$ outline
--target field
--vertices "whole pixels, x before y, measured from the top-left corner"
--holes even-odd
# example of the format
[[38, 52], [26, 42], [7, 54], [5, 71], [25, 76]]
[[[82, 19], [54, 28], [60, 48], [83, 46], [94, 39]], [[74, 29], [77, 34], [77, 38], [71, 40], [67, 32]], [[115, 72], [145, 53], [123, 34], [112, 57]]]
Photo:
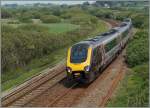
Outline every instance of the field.
[[[11, 89], [22, 83], [28, 79], [29, 79], [34, 75], [39, 74], [43, 69], [54, 66], [56, 64], [66, 57], [67, 47], [69, 47], [68, 45], [64, 47], [63, 47], [60, 49], [58, 49], [45, 56], [44, 56], [39, 59], [34, 59], [24, 68], [19, 68], [12, 71], [7, 72], [4, 74], [2, 74], [2, 91], [6, 90]], [[60, 23], [46, 24], [36, 23], [36, 25], [38, 25], [46, 27], [46, 31], [53, 34], [62, 34], [66, 33], [70, 31], [76, 30], [76, 29], [81, 27], [78, 25], [66, 23]], [[93, 37], [97, 34], [101, 33], [108, 30], [108, 26], [106, 25], [104, 21], [100, 20], [99, 21], [97, 28], [82, 38], [83, 39], [88, 37]], [[22, 25], [28, 25], [26, 24], [8, 24], [16, 28]], [[78, 42], [81, 39], [77, 39]], [[71, 44], [73, 44], [72, 42]], [[68, 37], [69, 39], [69, 36]]]
[[42, 24], [40, 25], [48, 27], [50, 33], [55, 33], [53, 34], [58, 33], [63, 33], [67, 32], [72, 31], [80, 27], [81, 26], [77, 25], [66, 23], [56, 23], [52, 24]]
[[[54, 23], [46, 24], [41, 22], [40, 19], [34, 19], [33, 21], [34, 23], [32, 24], [40, 25], [48, 28], [49, 33], [60, 34], [60, 33], [64, 33], [75, 30], [75, 29], [80, 28], [80, 25], [78, 25], [67, 23], [61, 22], [63, 23]], [[9, 24], [9, 22], [17, 21], [18, 20], [10, 19], [2, 19], [2, 24], [4, 24], [9, 25], [14, 27], [18, 27], [22, 25], [28, 25], [25, 23], [13, 24]]]

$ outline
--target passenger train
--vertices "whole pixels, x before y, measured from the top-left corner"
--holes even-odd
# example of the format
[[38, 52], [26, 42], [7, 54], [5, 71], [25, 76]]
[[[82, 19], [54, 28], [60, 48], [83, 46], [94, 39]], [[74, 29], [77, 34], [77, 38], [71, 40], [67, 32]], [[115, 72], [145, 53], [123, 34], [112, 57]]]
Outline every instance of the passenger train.
[[129, 19], [125, 19], [120, 25], [109, 30], [109, 31], [99, 35], [94, 38], [88, 39], [75, 44], [71, 47], [68, 49], [67, 58], [66, 68], [67, 74], [67, 78], [71, 80], [74, 79], [76, 79], [85, 83], [89, 83], [93, 81], [106, 66], [118, 55], [125, 46], [131, 35], [130, 35], [132, 31], [132, 23], [131, 19], [127, 18]]

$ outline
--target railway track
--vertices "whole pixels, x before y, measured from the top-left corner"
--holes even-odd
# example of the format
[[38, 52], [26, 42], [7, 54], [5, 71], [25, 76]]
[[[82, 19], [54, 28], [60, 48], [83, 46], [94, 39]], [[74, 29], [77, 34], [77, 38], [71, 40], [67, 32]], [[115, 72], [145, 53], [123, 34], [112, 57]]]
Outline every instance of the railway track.
[[[42, 92], [44, 93], [37, 98], [33, 98], [35, 99], [33, 100], [29, 103], [24, 106], [29, 107], [72, 107], [70, 106], [75, 105], [75, 101], [80, 100], [80, 97], [84, 97], [83, 98], [86, 96], [80, 96], [85, 93], [86, 94], [85, 92], [89, 93], [87, 89], [89, 89], [90, 88], [91, 90], [95, 88], [98, 83], [104, 85], [102, 84], [106, 81], [110, 83], [111, 83], [112, 72], [111, 69], [113, 69], [116, 63], [118, 63], [121, 61], [119, 59], [119, 62], [118, 61], [119, 57], [116, 62], [116, 59], [115, 62], [114, 60], [115, 64], [113, 63], [113, 65], [110, 65], [108, 69], [107, 67], [106, 69], [100, 76], [96, 81], [91, 84], [85, 86], [85, 85], [74, 83], [68, 88], [63, 85], [62, 81], [53, 87], [44, 92]], [[112, 86], [108, 86], [107, 88], [108, 88]], [[101, 98], [103, 97], [99, 97], [97, 98]], [[118, 73], [120, 72], [115, 73], [117, 74]], [[104, 89], [100, 90], [103, 91], [103, 90]], [[118, 75], [114, 75], [116, 76]], [[117, 77], [113, 77], [115, 78]]]
[[[117, 77], [120, 77], [120, 74], [122, 75], [122, 71], [121, 74], [120, 71], [124, 68], [121, 68], [122, 66], [121, 62], [120, 57], [113, 61], [113, 62], [99, 77], [98, 79], [91, 84], [90, 84], [86, 86], [80, 85], [75, 85], [75, 86], [72, 84], [73, 87], [70, 87], [66, 89], [67, 88], [62, 85], [63, 84], [59, 84], [51, 89], [45, 92], [40, 96], [36, 99], [35, 99], [29, 104], [25, 106], [30, 107], [70, 107], [78, 105], [81, 101], [83, 97], [84, 98], [91, 93], [89, 92], [92, 91], [96, 88], [98, 88], [97, 85], [102, 85], [98, 87], [101, 89], [97, 90], [104, 93], [105, 94], [98, 96], [100, 95], [96, 95], [97, 97], [97, 103], [98, 101], [99, 100], [105, 100], [104, 102], [107, 102], [111, 95], [110, 93], [113, 93], [114, 89], [116, 88], [117, 84], [116, 82], [119, 82], [120, 78]], [[117, 67], [119, 68], [119, 69], [112, 73], [112, 70], [115, 70], [113, 69]], [[99, 105], [100, 102], [102, 102], [103, 101], [100, 101], [98, 104], [90, 104], [93, 105]], [[115, 65], [119, 63], [120, 63], [120, 67], [117, 66]], [[104, 83], [106, 82], [107, 87], [104, 87], [105, 84]], [[94, 100], [92, 97], [91, 100], [89, 102], [93, 100]], [[114, 87], [113, 88], [113, 89], [110, 88]], [[82, 103], [81, 106], [83, 105], [84, 106]], [[85, 101], [87, 101], [86, 99]], [[92, 94], [93, 96], [93, 93]]]
[[[125, 73], [126, 68], [124, 67], [122, 67], [120, 71], [121, 72], [118, 72], [117, 76], [113, 79], [112, 83], [109, 89], [104, 97], [102, 97], [102, 100], [99, 105], [100, 107], [104, 107], [107, 103], [108, 101], [111, 97], [119, 82], [123, 77]], [[123, 70], [123, 71], [122, 72], [122, 70]]]
[[24, 86], [20, 88], [6, 96], [2, 98], [2, 106], [6, 107], [8, 106], [12, 106], [12, 105], [16, 106], [20, 105], [19, 106], [27, 104], [29, 100], [33, 99], [34, 98], [42, 93], [51, 87], [61, 79], [63, 79], [65, 76], [64, 70], [64, 66], [63, 65], [58, 68], [52, 70], [48, 73], [44, 75], [37, 78], [36, 78]]
[[50, 104], [50, 105], [52, 108], [54, 104], [55, 105], [56, 102], [60, 100], [67, 94], [74, 89], [71, 88], [78, 86], [77, 85], [80, 83], [75, 83], [61, 95], [56, 97], [55, 100], [53, 100]]
[[[16, 100], [11, 101], [9, 98], [9, 103], [6, 103], [8, 104], [4, 106], [34, 106], [34, 105], [41, 106], [44, 104], [40, 102], [42, 101], [35, 101], [36, 98], [40, 97], [40, 96], [45, 94], [50, 93], [55, 90], [58, 90], [56, 91], [61, 93], [59, 95], [55, 92], [58, 95], [50, 97], [53, 98], [46, 106], [52, 106], [50, 107], [56, 106], [58, 105], [59, 107], [59, 102], [63, 102], [62, 106], [65, 106], [65, 102], [69, 105], [71, 105], [73, 101], [72, 100], [68, 103], [69, 102], [64, 100], [74, 98], [78, 98], [75, 96], [78, 94], [83, 94], [81, 93], [86, 91], [84, 90], [86, 89], [77, 90], [79, 89], [72, 89], [79, 84], [75, 83], [73, 84], [68, 88], [66, 89], [65, 87], [58, 89], [59, 85], [60, 86], [59, 82], [63, 82], [64, 78], [63, 80], [63, 76], [62, 78], [64, 72], [62, 70], [62, 74], [61, 72], [56, 74], [52, 77], [48, 79], [48, 81], [45, 80], [47, 79], [43, 79], [46, 81], [42, 83], [38, 85], [40, 86], [36, 87], [30, 91], [29, 91], [23, 95], [19, 94], [18, 94], [16, 98], [15, 98]], [[117, 84], [117, 82], [121, 79], [117, 77], [111, 82], [116, 83], [111, 86], [110, 85], [110, 89], [105, 97], [103, 97], [103, 102], [101, 102], [100, 106], [104, 106], [107, 102], [115, 88], [116, 88]], [[108, 72], [106, 73], [108, 74], [104, 73], [100, 76], [101, 78], [101, 80], [105, 79], [106, 76], [107, 78], [110, 72]], [[11, 98], [13, 97], [17, 94], [14, 94], [14, 96], [12, 94]], [[48, 77], [43, 77], [40, 79], [44, 78], [46, 78]], [[120, 78], [120, 74], [116, 76], [119, 76]], [[44, 98], [47, 100], [49, 99]], [[29, 87], [28, 85], [27, 89]], [[74, 94], [76, 92], [77, 94]], [[34, 83], [36, 82], [35, 80]], [[23, 87], [22, 89], [24, 90]], [[62, 80], [60, 80], [61, 78]], [[77, 93], [78, 91], [79, 93]], [[54, 88], [56, 89], [53, 89]], [[73, 96], [72, 94], [73, 93]], [[38, 104], [39, 102], [39, 105]]]
[[[32, 81], [28, 83], [24, 86], [20, 88], [6, 96], [2, 98], [2, 106], [6, 107], [9, 106], [33, 106], [36, 104], [40, 103], [40, 101], [35, 101], [36, 99], [37, 98], [44, 94], [47, 95], [53, 91], [53, 89], [54, 88], [59, 88], [60, 85], [59, 82], [63, 81], [65, 79], [64, 64], [63, 66], [57, 67], [57, 68], [52, 70], [46, 74], [43, 75], [32, 80]], [[44, 105], [47, 106], [55, 106], [57, 102], [62, 101], [60, 100], [65, 100], [65, 96], [67, 96], [73, 92], [71, 91], [75, 91], [76, 90], [72, 89], [78, 85], [78, 83], [74, 83], [68, 88], [60, 88], [61, 89], [57, 91], [60, 92], [58, 91], [62, 92], [60, 94], [56, 96], [52, 99], [48, 101], [48, 105]], [[101, 102], [99, 106], [103, 106], [105, 105], [112, 94], [112, 92], [116, 87], [121, 77], [121, 74], [119, 74], [113, 81], [114, 84], [113, 84], [105, 97], [103, 97], [103, 101]], [[108, 73], [103, 75], [101, 76], [103, 76], [102, 79], [104, 79], [107, 75], [108, 77]], [[81, 88], [80, 93], [84, 92], [84, 89], [82, 89]], [[75, 95], [74, 98], [77, 98]], [[54, 90], [58, 90], [56, 89], [54, 89]], [[78, 91], [77, 89], [76, 91]], [[41, 99], [43, 99], [42, 97]], [[40, 104], [39, 106], [41, 106]]]
[[[80, 96], [85, 93], [87, 89], [91, 88], [95, 88], [96, 87], [91, 84], [93, 83], [86, 85], [82, 85], [82, 84], [76, 88], [72, 91], [71, 91], [62, 97], [60, 98], [56, 101], [55, 102], [54, 104], [50, 105], [50, 107], [62, 107], [60, 106], [65, 107], [72, 107], [73, 105], [73, 108], [75, 104], [76, 106], [76, 101], [79, 100], [80, 100]], [[100, 75], [99, 78], [100, 79], [99, 82], [100, 82], [106, 78], [107, 77], [108, 77], [111, 72], [109, 71], [110, 72], [105, 72]]]

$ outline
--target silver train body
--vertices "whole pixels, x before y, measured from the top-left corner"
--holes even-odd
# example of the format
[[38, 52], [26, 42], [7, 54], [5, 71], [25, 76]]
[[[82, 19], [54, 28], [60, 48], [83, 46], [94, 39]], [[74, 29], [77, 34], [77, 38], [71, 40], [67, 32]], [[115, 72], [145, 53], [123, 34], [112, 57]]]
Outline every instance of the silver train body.
[[[88, 83], [94, 80], [105, 67], [120, 53], [127, 43], [130, 37], [131, 37], [132, 27], [132, 23], [131, 19], [126, 19], [118, 26], [109, 30], [109, 31], [99, 35], [94, 38], [91, 38], [80, 42], [74, 45], [68, 50], [67, 63], [66, 69], [68, 78], [71, 79], [79, 78]], [[83, 59], [83, 58], [86, 60], [80, 60], [80, 58]], [[86, 52], [87, 54], [84, 53]], [[82, 51], [83, 49], [83, 53]], [[84, 57], [85, 56], [87, 57]]]

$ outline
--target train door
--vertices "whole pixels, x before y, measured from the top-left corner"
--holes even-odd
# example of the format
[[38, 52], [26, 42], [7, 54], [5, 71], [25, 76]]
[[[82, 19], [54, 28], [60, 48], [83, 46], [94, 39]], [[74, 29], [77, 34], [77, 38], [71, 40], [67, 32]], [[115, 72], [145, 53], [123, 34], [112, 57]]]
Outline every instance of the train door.
[[119, 35], [117, 39], [118, 45], [118, 49], [120, 53], [122, 46], [123, 48], [122, 38], [121, 34], [119, 32]]
[[97, 62], [98, 68], [100, 68], [102, 60], [102, 50], [101, 46], [98, 46], [97, 51]]
[[92, 65], [93, 69], [92, 70], [96, 72], [97, 71], [98, 71], [101, 64], [102, 59], [102, 55], [101, 48], [100, 46], [97, 47], [93, 49], [93, 54]]
[[105, 64], [105, 51], [103, 43], [101, 46], [102, 58], [101, 66]]

